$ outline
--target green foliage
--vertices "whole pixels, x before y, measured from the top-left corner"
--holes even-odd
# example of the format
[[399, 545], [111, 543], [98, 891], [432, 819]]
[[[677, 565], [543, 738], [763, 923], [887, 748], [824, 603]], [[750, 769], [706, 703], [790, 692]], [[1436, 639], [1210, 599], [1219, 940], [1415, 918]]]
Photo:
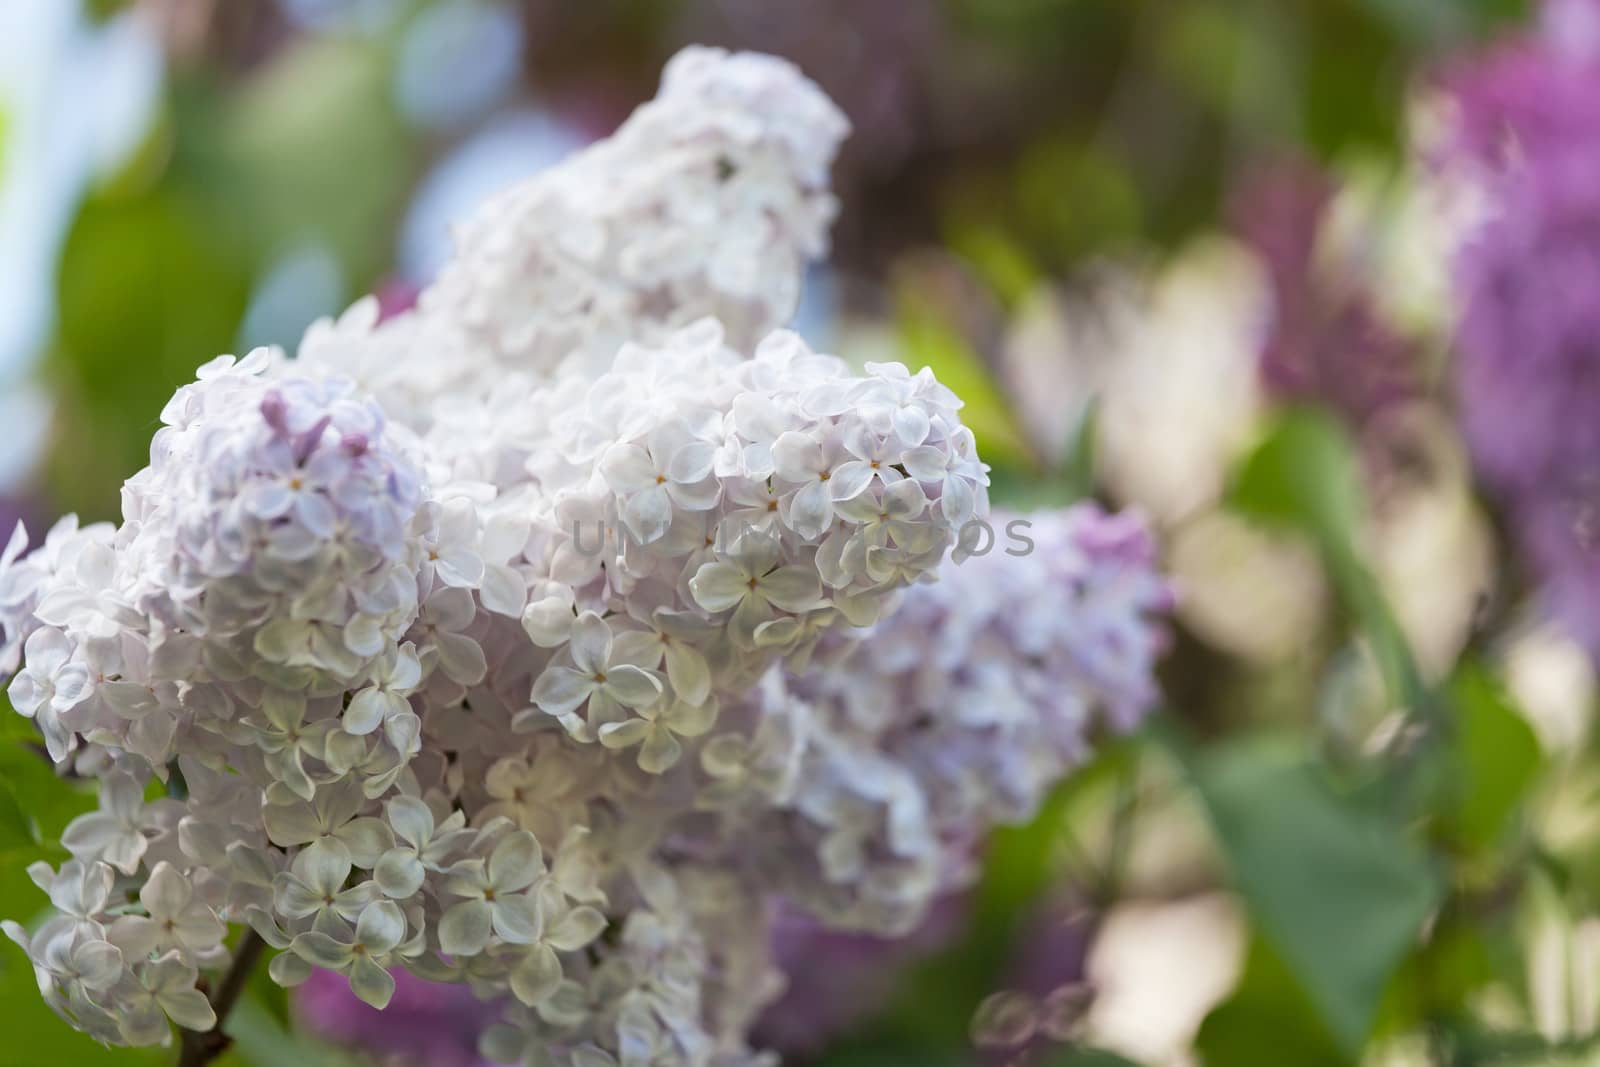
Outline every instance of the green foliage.
[[[57, 777], [43, 753], [31, 724], [13, 711], [8, 701], [0, 691], [0, 917], [24, 922], [44, 912], [49, 902], [26, 874], [26, 865], [45, 857], [56, 863], [65, 855], [53, 844], [71, 817], [94, 806], [93, 793]], [[22, 951], [8, 940], [0, 937], [0, 1003], [4, 1003], [5, 1040], [0, 1043], [0, 1067], [35, 1067], [47, 1063], [71, 1064], [75, 1067], [166, 1065], [172, 1053], [160, 1050], [107, 1050], [63, 1024], [40, 999], [33, 971]]]
[[1267, 431], [1253, 452], [1243, 460], [1229, 499], [1237, 510], [1263, 521], [1296, 528], [1312, 537], [1324, 553], [1354, 556], [1354, 542], [1361, 502], [1357, 471], [1346, 436], [1329, 415], [1312, 409], [1285, 412]]
[[978, 220], [969, 222], [953, 221], [946, 228], [945, 243], [979, 275], [999, 300], [1008, 308], [1015, 308], [1032, 292], [1040, 280], [1040, 271], [1023, 245], [992, 222]]
[[[1206, 1067], [1342, 1067], [1356, 1062], [1372, 1035], [1432, 1027], [1454, 1067], [1582, 1062], [1594, 1041], [1551, 1042], [1525, 1028], [1490, 1029], [1470, 1015], [1474, 996], [1496, 981], [1516, 988], [1526, 963], [1504, 912], [1525, 885], [1523, 865], [1552, 864], [1525, 823], [1549, 763], [1487, 654], [1466, 660], [1439, 686], [1423, 677], [1362, 551], [1363, 473], [1344, 426], [1322, 411], [1292, 410], [1277, 415], [1236, 474], [1228, 506], [1314, 545], [1338, 595], [1348, 632], [1375, 650], [1392, 704], [1422, 728], [1414, 750], [1343, 781], [1315, 757], [1312, 738], [1288, 744], [1237, 733], [1273, 703], [1241, 683], [1249, 710], [1208, 720], [1209, 745], [1174, 741], [1252, 926], [1239, 985], [1204, 1021], [1196, 1045]], [[945, 0], [948, 28], [985, 42], [999, 78], [1038, 88], [1049, 108], [991, 117], [1006, 135], [980, 129], [954, 162], [916, 157], [937, 218], [921, 220], [1008, 310], [1097, 256], [1175, 241], [1220, 219], [1231, 173], [1258, 155], [1397, 156], [1407, 88], [1434, 55], [1520, 12], [1521, 0]], [[75, 220], [59, 268], [59, 325], [47, 371], [60, 411], [44, 488], [53, 506], [95, 519], [115, 515], [119, 482], [143, 464], [162, 403], [209, 358], [234, 349], [252, 289], [283, 252], [309, 243], [331, 250], [351, 294], [368, 290], [390, 266], [395, 221], [429, 146], [394, 113], [392, 43], [344, 37], [297, 42], [249, 72], [185, 69], [176, 75], [158, 128], [126, 173], [96, 189]], [[993, 837], [964, 940], [910, 973], [887, 1014], [816, 1062], [821, 1067], [963, 1067], [975, 1061], [967, 1031], [977, 1004], [1001, 983], [1040, 900], [1071, 875], [1097, 904], [1116, 900], [1117, 865], [1074, 871], [1064, 840], [1109, 793], [1119, 796], [1117, 820], [1138, 818], [1130, 786], [1153, 743], [1142, 736], [1112, 744], [1052, 797], [1035, 823]], [[994, 500], [1013, 507], [1056, 506], [1094, 495], [1095, 407], [1087, 408], [1067, 457], [1037, 456], [986, 361], [992, 337], [968, 337], [949, 312], [921, 293], [895, 293], [899, 345], [912, 366], [928, 365], [967, 401], [963, 414], [994, 470]], [[27, 862], [64, 855], [55, 843], [69, 819], [94, 805], [92, 787], [59, 777], [37, 751], [34, 730], [0, 699], [0, 917], [36, 916], [46, 901], [24, 874]], [[105, 1051], [61, 1024], [41, 1003], [22, 953], [0, 941], [0, 996], [7, 1005], [0, 1066], [171, 1064], [172, 1051]], [[293, 1033], [286, 994], [259, 973], [228, 1027], [238, 1044], [221, 1062], [232, 1067], [330, 1067], [346, 1060]], [[586, 35], [616, 33], [647, 54], [678, 5], [611, 4], [583, 16]], [[1132, 1067], [1108, 1051], [1060, 1049], [1044, 1067]], [[1562, 893], [1600, 895], [1595, 871], [1574, 863], [1561, 867]], [[128, 0], [89, 0], [97, 18], [128, 8]], [[8, 160], [7, 115], [0, 109], [0, 167]], [[1418, 768], [1423, 788], [1389, 788]]]
[[1018, 209], [1029, 221], [1035, 240], [1041, 242], [1058, 257], [1071, 261], [1095, 252], [1128, 247], [1143, 229], [1143, 205], [1127, 164], [1103, 146], [1077, 144], [1069, 140], [1047, 140], [1030, 147], [1019, 162], [1017, 176]]
[[1071, 1048], [1047, 1061], [1046, 1067], [1139, 1067], [1133, 1062], [1113, 1053], [1103, 1050], [1091, 1048]]
[[1458, 669], [1448, 689], [1454, 717], [1453, 779], [1455, 783], [1455, 802], [1446, 819], [1457, 842], [1471, 851], [1483, 851], [1500, 842], [1543, 763], [1540, 747], [1531, 727], [1512, 702], [1503, 685], [1480, 662], [1468, 661]]
[[232, 1054], [222, 1062], [225, 1067], [230, 1061], [240, 1067], [352, 1067], [351, 1058], [294, 1033], [257, 994], [240, 1000], [227, 1021], [226, 1032], [236, 1041]]
[[986, 365], [962, 335], [947, 322], [942, 313], [923, 297], [909, 291], [900, 293], [898, 328], [903, 360], [914, 370], [930, 366], [939, 380], [963, 398], [962, 420], [974, 433], [980, 454], [995, 467], [1037, 472], [1038, 463], [1015, 418]]
[[1296, 977], [1267, 941], [1259, 937], [1251, 940], [1240, 982], [1231, 996], [1208, 1015], [1196, 1039], [1196, 1048], [1205, 1067], [1279, 1067], [1288, 1063], [1298, 1067], [1344, 1067], [1349, 1061]]
[[209, 82], [180, 83], [175, 94], [181, 135], [174, 179], [203, 200], [215, 223], [238, 235], [258, 265], [305, 241], [330, 245], [361, 292], [390, 265], [395, 219], [414, 178], [416, 150], [392, 104], [390, 64], [381, 45], [353, 38], [311, 39], [292, 48], [235, 91], [221, 93]]
[[1235, 883], [1255, 923], [1314, 1007], [1340, 1049], [1351, 1058], [1364, 1045], [1393, 971], [1417, 941], [1424, 921], [1439, 901], [1442, 887], [1431, 859], [1389, 818], [1336, 789], [1321, 768], [1305, 759], [1295, 747], [1247, 739], [1222, 745], [1191, 759], [1191, 772], [1209, 811]]
[[1099, 421], [1099, 406], [1092, 400], [1084, 409], [1067, 450], [1060, 463], [1046, 474], [1038, 474], [1005, 465], [991, 471], [990, 499], [995, 506], [1021, 511], [1063, 507], [1095, 496], [1096, 437]]
[[1264, 523], [1297, 532], [1315, 544], [1343, 603], [1375, 651], [1391, 694], [1399, 704], [1421, 715], [1433, 711], [1433, 702], [1398, 624], [1378, 584], [1361, 557], [1357, 539], [1364, 506], [1359, 471], [1348, 437], [1331, 415], [1311, 408], [1283, 412], [1243, 462], [1228, 497], [1235, 510]]
[[0, 864], [23, 866], [35, 859], [60, 854], [54, 844], [70, 819], [95, 807], [95, 794], [91, 785], [62, 778], [55, 771], [31, 722], [14, 712], [4, 692], [0, 690]]
[[63, 251], [58, 294], [60, 323], [52, 364], [62, 408], [48, 469], [48, 487], [55, 504], [63, 511], [78, 511], [86, 520], [116, 518], [119, 484], [148, 461], [149, 442], [162, 408], [177, 386], [192, 379], [195, 368], [218, 354], [231, 351], [249, 289], [249, 264], [239, 248], [218, 244], [204, 214], [190, 201], [170, 190], [154, 189], [135, 196], [102, 195], [90, 201], [81, 212]]

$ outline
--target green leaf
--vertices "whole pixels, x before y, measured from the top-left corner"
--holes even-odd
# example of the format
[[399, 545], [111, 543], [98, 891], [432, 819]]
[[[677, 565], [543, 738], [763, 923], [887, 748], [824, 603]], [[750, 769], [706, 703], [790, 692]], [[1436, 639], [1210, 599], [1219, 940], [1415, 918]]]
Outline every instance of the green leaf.
[[1424, 45], [1446, 42], [1490, 29], [1497, 22], [1511, 21], [1525, 16], [1527, 4], [1522, 0], [1361, 0], [1363, 6], [1401, 38]]
[[[8, 939], [0, 937], [0, 1003], [4, 1003], [4, 1041], [0, 1043], [0, 1067], [37, 1067], [48, 1064], [69, 1067], [170, 1067], [176, 1058], [173, 1050], [106, 1048], [68, 1026], [46, 1005], [39, 993], [34, 971], [21, 950]], [[0, 916], [33, 925], [49, 907], [49, 900], [27, 876], [24, 864], [9, 856], [0, 865]]]
[[1365, 1041], [1392, 973], [1414, 944], [1441, 896], [1441, 884], [1426, 854], [1385, 816], [1334, 790], [1323, 771], [1292, 748], [1259, 740], [1230, 743], [1190, 760], [1191, 772], [1210, 812], [1235, 883], [1258, 927], [1299, 983], [1342, 1050], [1353, 1056]]
[[1570, 1039], [1552, 1040], [1536, 1032], [1492, 1030], [1472, 1020], [1460, 1020], [1448, 1026], [1448, 1039], [1451, 1045], [1452, 1063], [1468, 1067], [1591, 1067], [1600, 1053], [1600, 1035], [1588, 1035]]
[[1437, 710], [1405, 637], [1375, 578], [1360, 558], [1357, 535], [1364, 509], [1358, 467], [1347, 433], [1326, 413], [1311, 409], [1293, 409], [1284, 413], [1241, 465], [1227, 499], [1232, 509], [1268, 525], [1291, 529], [1306, 535], [1316, 546], [1341, 599], [1371, 643], [1395, 703], [1426, 715]]
[[873, 1036], [835, 1043], [819, 1055], [804, 1061], [812, 1067], [970, 1067], [972, 1057], [963, 1049], [927, 1045], [891, 1037]]
[[1468, 661], [1459, 667], [1448, 688], [1453, 710], [1457, 804], [1450, 821], [1462, 842], [1477, 849], [1492, 845], [1499, 839], [1539, 772], [1542, 752], [1531, 726], [1515, 707], [1508, 692], [1480, 662]]
[[1101, 1049], [1080, 1047], [1067, 1050], [1053, 1058], [1046, 1061], [1048, 1067], [1139, 1067], [1134, 1062], [1114, 1053]]
[[123, 479], [149, 462], [149, 443], [162, 409], [177, 385], [192, 380], [196, 367], [232, 349], [248, 293], [247, 265], [217, 236], [192, 201], [163, 189], [135, 198], [101, 196], [90, 200], [80, 213], [64, 249], [59, 274], [59, 332], [49, 368], [60, 389], [58, 424], [71, 430], [58, 436], [48, 460], [46, 486], [56, 507], [94, 519], [118, 517], [118, 490]]
[[1207, 1015], [1194, 1044], [1205, 1067], [1276, 1067], [1291, 1064], [1295, 1067], [1345, 1067], [1348, 1061], [1294, 975], [1266, 941], [1259, 937], [1252, 939], [1240, 983], [1230, 997]]
[[235, 1041], [232, 1062], [250, 1067], [347, 1067], [353, 1062], [350, 1058], [311, 1039], [296, 1034], [285, 1028], [269, 1008], [251, 997], [244, 997], [237, 1003], [226, 1021], [225, 1030]]
[[914, 370], [927, 365], [939, 380], [963, 399], [962, 421], [973, 431], [981, 458], [992, 464], [1037, 472], [1039, 464], [1002, 393], [980, 357], [965, 340], [923, 296], [905, 291], [900, 298], [899, 331], [904, 360]]
[[391, 59], [378, 43], [356, 38], [310, 37], [281, 50], [236, 91], [220, 93], [215, 85], [188, 85], [180, 95], [180, 132], [186, 132], [183, 160], [208, 198], [219, 223], [240, 227], [264, 263], [291, 246], [313, 240], [333, 248], [352, 279], [362, 287], [391, 263], [394, 224], [414, 181], [416, 149], [393, 103]]
[[19, 849], [31, 848], [37, 844], [37, 840], [34, 826], [19, 802], [9, 781], [0, 781], [0, 855]]
[[95, 795], [92, 785], [60, 778], [41, 747], [40, 736], [31, 721], [15, 713], [4, 693], [0, 691], [0, 852], [10, 852], [5, 861], [20, 866], [49, 854], [68, 822], [78, 815], [95, 807]]
[[1040, 271], [1030, 258], [1026, 249], [999, 227], [985, 222], [954, 223], [946, 228], [945, 242], [954, 253], [964, 258], [1001, 301], [1013, 308], [1023, 301], [1039, 283]]
[[1296, 409], [1283, 414], [1244, 461], [1236, 477], [1228, 501], [1241, 513], [1268, 523], [1301, 529], [1325, 549], [1334, 546], [1346, 552], [1353, 543], [1361, 508], [1357, 469], [1346, 434], [1329, 415], [1312, 409]]
[[1094, 495], [1100, 406], [1097, 399], [1092, 399], [1085, 406], [1068, 449], [1063, 474], [1074, 501]]

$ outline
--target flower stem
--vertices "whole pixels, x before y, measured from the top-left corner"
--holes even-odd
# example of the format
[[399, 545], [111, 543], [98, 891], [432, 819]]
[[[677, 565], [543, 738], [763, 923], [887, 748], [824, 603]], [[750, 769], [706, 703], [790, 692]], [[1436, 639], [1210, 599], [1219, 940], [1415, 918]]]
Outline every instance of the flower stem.
[[199, 1032], [180, 1028], [180, 1054], [177, 1067], [201, 1067], [214, 1061], [228, 1049], [232, 1040], [223, 1030], [226, 1019], [246, 986], [249, 977], [265, 948], [265, 943], [254, 930], [249, 930], [239, 945], [232, 965], [210, 1000], [217, 1020], [211, 1031]]

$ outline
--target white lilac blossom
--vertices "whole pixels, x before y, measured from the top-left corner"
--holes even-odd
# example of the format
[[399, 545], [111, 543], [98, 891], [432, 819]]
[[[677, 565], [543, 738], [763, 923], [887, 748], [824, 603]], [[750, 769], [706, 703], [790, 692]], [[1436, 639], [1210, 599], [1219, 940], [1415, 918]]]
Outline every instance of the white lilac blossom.
[[[786, 680], [787, 701], [764, 692], [761, 716], [786, 715], [807, 721], [797, 772], [775, 789], [733, 793], [721, 804], [733, 821], [747, 822], [751, 794], [770, 798], [746, 842], [756, 855], [745, 857], [783, 894], [833, 928], [902, 935], [921, 923], [938, 897], [965, 886], [977, 847], [988, 828], [1031, 819], [1049, 789], [1090, 754], [1097, 729], [1131, 730], [1157, 698], [1151, 671], [1164, 643], [1157, 619], [1171, 607], [1172, 591], [1156, 572], [1154, 546], [1142, 521], [1130, 514], [1107, 515], [1091, 504], [1066, 510], [992, 517], [1013, 539], [970, 543], [985, 554], [944, 564], [935, 583], [915, 585], [897, 610], [866, 636], [846, 642], [829, 634], [828, 663]], [[716, 738], [702, 750], [709, 774], [722, 779], [728, 753], [742, 757], [749, 745]]]
[[458, 257], [409, 322], [375, 329], [369, 305], [312, 329], [297, 360], [267, 350], [210, 363], [165, 408], [147, 469], [127, 481], [120, 527], [60, 524], [32, 554], [20, 532], [0, 557], [0, 667], [56, 762], [102, 781], [100, 808], [66, 830], [67, 863], [30, 872], [56, 910], [36, 932], [5, 926], [31, 958], [47, 1000], [69, 1021], [105, 1043], [148, 1044], [211, 1022], [196, 982], [230, 966], [229, 930], [246, 927], [275, 952], [268, 974], [286, 987], [331, 970], [372, 1007], [387, 1005], [401, 970], [511, 1005], [507, 1021], [484, 1034], [491, 1059], [566, 1066], [766, 1064], [746, 1041], [753, 1021], [782, 985], [769, 955], [771, 903], [785, 895], [836, 923], [894, 931], [967, 866], [956, 845], [1026, 813], [1086, 749], [1096, 708], [1126, 726], [1150, 703], [1151, 613], [1164, 598], [1138, 524], [1082, 512], [1041, 522], [1039, 557], [947, 563], [987, 506], [987, 475], [954, 395], [925, 371], [886, 362], [855, 371], [782, 329], [805, 260], [821, 251], [830, 204], [824, 177], [843, 122], [816, 89], [779, 60], [691, 49], [671, 65], [662, 92], [611, 140], [499, 201], [463, 234]]
[[831, 101], [791, 64], [774, 57], [689, 47], [668, 63], [658, 97], [643, 106], [611, 137], [493, 198], [456, 230], [457, 253], [414, 310], [375, 330], [375, 309], [307, 335], [301, 358], [336, 364], [369, 387], [395, 416], [426, 425], [442, 392], [481, 406], [484, 395], [504, 389], [507, 375], [547, 378], [565, 365], [593, 375], [605, 369], [623, 342], [655, 343], [701, 317], [716, 316], [736, 347], [746, 350], [796, 312], [806, 267], [824, 256], [837, 203], [828, 188], [828, 170], [849, 125]]

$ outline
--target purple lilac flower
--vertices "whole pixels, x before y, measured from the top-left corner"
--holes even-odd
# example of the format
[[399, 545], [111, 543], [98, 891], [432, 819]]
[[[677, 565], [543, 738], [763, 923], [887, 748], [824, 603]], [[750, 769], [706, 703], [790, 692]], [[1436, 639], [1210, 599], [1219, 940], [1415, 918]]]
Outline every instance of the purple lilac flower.
[[887, 937], [833, 930], [798, 909], [782, 907], [772, 926], [772, 950], [787, 982], [783, 996], [764, 1013], [755, 1029], [758, 1043], [791, 1057], [813, 1055], [885, 1009], [906, 969], [952, 945], [964, 929], [970, 907], [968, 895], [959, 893], [947, 895], [934, 904], [927, 917], [907, 936]]
[[[758, 867], [776, 874], [785, 898], [837, 928], [900, 936], [918, 928], [933, 901], [971, 884], [981, 843], [991, 827], [1031, 821], [1048, 790], [1091, 755], [1099, 730], [1133, 730], [1158, 699], [1152, 668], [1167, 644], [1162, 617], [1172, 606], [1173, 590], [1155, 568], [1155, 544], [1137, 513], [1108, 514], [1091, 504], [1024, 515], [997, 512], [990, 518], [996, 538], [965, 541], [972, 557], [942, 567], [938, 581], [912, 586], [899, 608], [860, 641], [821, 641], [812, 670], [787, 678], [788, 697], [757, 714], [773, 725], [807, 708], [806, 729], [772, 732], [803, 737], [794, 789], [759, 835]], [[730, 782], [750, 777], [749, 764], [782, 767], [784, 748], [775, 743], [715, 752], [709, 772]], [[781, 789], [793, 778], [773, 771], [763, 775]], [[900, 537], [886, 509], [882, 536]]]
[[388, 1009], [381, 1011], [362, 1002], [350, 990], [347, 980], [331, 972], [318, 969], [296, 992], [294, 1001], [297, 1017], [308, 1030], [328, 1040], [423, 1067], [486, 1067], [488, 1062], [477, 1055], [477, 1036], [497, 1018], [497, 1006], [479, 1001], [466, 986], [428, 982], [397, 970], [396, 990]]
[[1260, 351], [1260, 380], [1268, 393], [1282, 400], [1316, 402], [1332, 409], [1358, 429], [1420, 392], [1415, 348], [1381, 319], [1372, 293], [1353, 272], [1319, 271], [1316, 247], [1338, 188], [1330, 176], [1308, 164], [1288, 162], [1263, 168], [1240, 184], [1235, 213], [1240, 234], [1264, 261], [1272, 294], [1272, 314]]
[[1548, 35], [1514, 42], [1449, 73], [1445, 81], [1460, 109], [1457, 128], [1444, 153], [1444, 165], [1482, 186], [1490, 203], [1486, 219], [1462, 245], [1454, 266], [1461, 307], [1456, 384], [1467, 436], [1482, 477], [1509, 510], [1511, 528], [1552, 610], [1593, 653], [1600, 656], [1600, 420], [1600, 301], [1600, 112], [1600, 62], [1590, 53]]

